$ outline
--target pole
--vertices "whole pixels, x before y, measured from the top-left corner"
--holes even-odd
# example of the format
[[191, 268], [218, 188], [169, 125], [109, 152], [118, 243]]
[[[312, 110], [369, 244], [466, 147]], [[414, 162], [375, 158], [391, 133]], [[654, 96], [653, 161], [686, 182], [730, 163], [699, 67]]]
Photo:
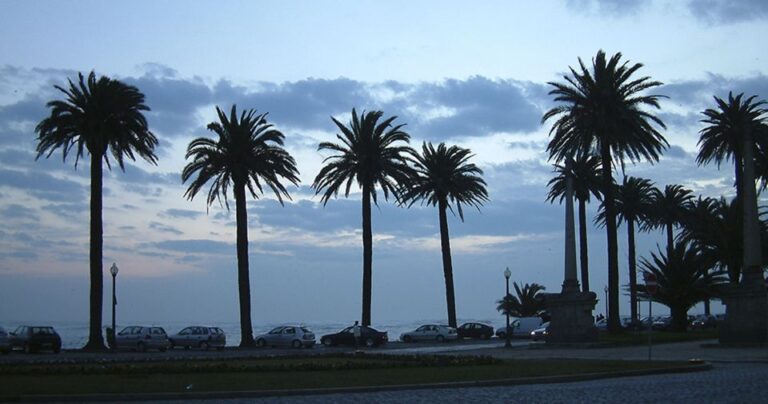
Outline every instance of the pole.
[[652, 301], [653, 300], [649, 299], [649, 321], [648, 342], [648, 360], [650, 361], [652, 357], [652, 326], [653, 322], [652, 317]]
[[607, 322], [608, 314], [608, 309], [609, 311], [608, 302], [608, 287], [606, 286], [604, 290], [605, 298], [605, 305], [606, 307], [605, 312], [606, 316], [606, 320]]
[[[509, 307], [507, 307], [506, 314], [506, 320], [505, 345], [506, 349], [511, 347], [510, 336], [511, 332], [510, 330], [510, 326]], [[505, 300], [507, 300], [508, 302], [509, 292], [509, 279], [507, 276], [506, 281], [506, 291]]]
[[111, 349], [113, 353], [116, 352], [116, 319], [115, 321], [116, 315], [116, 293], [115, 295], [116, 287], [116, 274], [112, 274], [112, 298], [113, 296], [112, 303], [112, 334]]

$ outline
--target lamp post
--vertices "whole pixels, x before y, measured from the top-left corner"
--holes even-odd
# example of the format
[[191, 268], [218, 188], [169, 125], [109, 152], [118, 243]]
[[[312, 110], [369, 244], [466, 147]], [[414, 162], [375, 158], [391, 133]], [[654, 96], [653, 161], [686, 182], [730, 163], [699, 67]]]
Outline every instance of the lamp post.
[[[506, 349], [511, 347], [510, 336], [511, 332], [510, 331], [510, 322], [509, 311], [510, 307], [508, 305], [505, 310], [506, 316], [505, 345]], [[511, 272], [507, 266], [504, 272], [504, 276], [506, 280], [506, 294], [504, 298], [505, 302], [509, 302], [508, 298], [509, 296], [509, 280], [511, 276]]]
[[115, 263], [113, 263], [109, 270], [112, 277], [112, 333], [112, 340], [110, 346], [112, 352], [116, 352], [116, 303], [116, 277], [118, 273], [119, 269]]
[[605, 306], [606, 306], [605, 310], [605, 314], [606, 320], [608, 317], [608, 297], [608, 293], [609, 289], [607, 285], [604, 287], [605, 299]]

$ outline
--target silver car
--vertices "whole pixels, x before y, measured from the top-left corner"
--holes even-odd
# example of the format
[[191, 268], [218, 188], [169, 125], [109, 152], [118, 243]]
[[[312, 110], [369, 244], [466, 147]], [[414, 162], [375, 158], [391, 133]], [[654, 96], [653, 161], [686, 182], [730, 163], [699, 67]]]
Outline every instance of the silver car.
[[156, 349], [160, 351], [165, 351], [169, 346], [169, 342], [165, 330], [161, 327], [133, 326], [129, 326], [121, 330], [116, 337], [116, 345], [118, 349], [122, 349], [135, 350], [140, 352], [144, 352], [149, 349]]
[[302, 326], [279, 326], [264, 334], [258, 335], [255, 339], [256, 345], [260, 347], [271, 346], [271, 347], [288, 346], [296, 348], [300, 348], [305, 347], [310, 348], [315, 345], [315, 336], [313, 332], [307, 328]]
[[0, 328], [0, 353], [4, 354], [8, 354], [11, 350], [11, 346], [8, 334], [6, 330], [1, 327]]
[[447, 342], [448, 341], [457, 340], [458, 336], [457, 331], [455, 328], [442, 325], [429, 324], [418, 327], [416, 330], [404, 333], [400, 336], [400, 340], [404, 342], [425, 341]]
[[169, 337], [170, 348], [181, 347], [186, 349], [195, 348], [206, 350], [210, 348], [215, 348], [220, 350], [224, 348], [226, 344], [226, 337], [223, 331], [219, 327], [196, 326], [191, 326], [183, 329], [179, 332]]

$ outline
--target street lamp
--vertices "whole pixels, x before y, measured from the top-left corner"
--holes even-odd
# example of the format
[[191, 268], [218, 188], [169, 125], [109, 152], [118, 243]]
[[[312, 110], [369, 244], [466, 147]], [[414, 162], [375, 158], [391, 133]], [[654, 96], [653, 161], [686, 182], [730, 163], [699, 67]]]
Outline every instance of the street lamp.
[[510, 348], [511, 347], [510, 336], [511, 332], [510, 331], [509, 302], [508, 298], [510, 294], [509, 291], [509, 280], [511, 276], [511, 272], [507, 266], [504, 272], [504, 276], [506, 280], [506, 294], [504, 300], [507, 304], [506, 311], [505, 309], [506, 314], [505, 347]]
[[117, 301], [116, 300], [116, 277], [118, 273], [119, 269], [115, 263], [113, 263], [109, 270], [112, 277], [112, 333], [112, 340], [110, 343], [110, 347], [113, 352], [116, 352], [116, 322], [115, 318]]
[[607, 285], [604, 287], [605, 299], [605, 314], [606, 320], [608, 317], [609, 306], [608, 303], [608, 293], [609, 289]]

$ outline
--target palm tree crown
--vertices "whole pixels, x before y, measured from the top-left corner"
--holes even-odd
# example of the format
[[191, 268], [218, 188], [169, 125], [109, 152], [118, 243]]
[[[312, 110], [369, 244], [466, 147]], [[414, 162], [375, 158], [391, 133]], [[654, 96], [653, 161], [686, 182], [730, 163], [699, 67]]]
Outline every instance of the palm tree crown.
[[110, 153], [123, 171], [125, 156], [134, 161], [136, 154], [154, 165], [158, 160], [153, 150], [159, 141], [150, 130], [142, 112], [150, 110], [144, 103], [144, 96], [137, 88], [106, 77], [96, 78], [95, 72], [91, 72], [86, 79], [79, 72], [77, 85], [69, 79], [69, 88], [54, 86], [66, 96], [66, 100], [55, 100], [47, 103], [47, 107], [51, 109], [50, 116], [42, 120], [35, 129], [38, 134], [37, 159], [44, 155], [47, 159], [56, 149], [62, 149], [63, 161], [74, 150], [76, 167], [80, 158], [87, 153], [91, 155], [90, 174], [91, 185], [90, 196], [90, 305], [89, 338], [85, 350], [103, 350], [102, 323], [103, 285], [102, 262], [103, 253], [102, 190], [103, 173], [102, 158], [111, 170]]
[[540, 293], [545, 290], [545, 287], [536, 283], [530, 284], [525, 284], [522, 288], [515, 282], [513, 285], [517, 296], [510, 294], [497, 302], [497, 310], [503, 314], [518, 317], [527, 317], [538, 316], [542, 314], [545, 308], [544, 300], [541, 298]]
[[267, 122], [266, 114], [256, 114], [255, 110], [242, 111], [239, 118], [234, 104], [228, 117], [218, 106], [216, 110], [219, 121], [211, 123], [206, 127], [217, 135], [217, 139], [201, 137], [190, 142], [186, 155], [187, 160], [192, 159], [183, 169], [182, 179], [185, 183], [192, 178], [184, 196], [192, 200], [206, 184], [211, 183], [206, 200], [208, 207], [216, 200], [222, 201], [229, 210], [228, 189], [232, 188], [236, 204], [238, 282], [241, 330], [241, 346], [253, 345], [251, 310], [246, 201], [246, 187], [253, 198], [263, 194], [266, 187], [272, 190], [282, 206], [284, 198], [291, 198], [281, 181], [286, 180], [295, 185], [299, 182], [295, 159], [283, 148], [284, 135]]
[[666, 229], [667, 245], [670, 250], [673, 246], [674, 242], [674, 226], [682, 224], [689, 209], [693, 198], [692, 191], [686, 189], [680, 185], [675, 184], [673, 185], [666, 185], [663, 191], [654, 188], [651, 195], [651, 211], [645, 229], [657, 228]]
[[338, 153], [328, 157], [324, 160], [327, 164], [322, 167], [312, 185], [318, 195], [322, 193], [321, 199], [325, 205], [332, 196], [337, 196], [340, 189], [344, 187], [344, 195], [348, 197], [354, 181], [362, 190], [363, 289], [362, 304], [362, 325], [367, 326], [371, 325], [372, 255], [371, 201], [377, 205], [377, 188], [382, 189], [386, 201], [391, 193], [396, 199], [400, 200], [399, 190], [413, 177], [413, 170], [408, 164], [408, 155], [414, 153], [410, 147], [398, 145], [399, 142], [409, 143], [411, 137], [401, 129], [405, 125], [393, 125], [394, 116], [378, 122], [384, 113], [380, 111], [363, 112], [359, 118], [354, 108], [351, 122], [346, 126], [334, 118], [331, 118], [342, 134], [336, 136], [340, 143], [323, 142], [318, 146], [318, 150], [328, 150]]
[[599, 51], [592, 62], [591, 72], [579, 58], [580, 70], [570, 68], [571, 75], [564, 77], [566, 83], [548, 83], [554, 87], [550, 92], [559, 104], [545, 113], [541, 122], [556, 118], [550, 131], [551, 139], [547, 147], [550, 159], [558, 162], [581, 155], [597, 154], [601, 157], [603, 183], [602, 190], [605, 206], [608, 259], [609, 297], [609, 328], [614, 332], [619, 332], [619, 302], [618, 247], [614, 207], [612, 165], [615, 159], [623, 165], [625, 157], [633, 162], [642, 159], [655, 162], [668, 143], [655, 127], [665, 127], [660, 119], [641, 108], [648, 107], [658, 109], [660, 95], [640, 95], [642, 91], [661, 85], [659, 81], [652, 81], [649, 77], [633, 78], [634, 74], [643, 66], [639, 63], [631, 65], [621, 61], [621, 54], [617, 53], [608, 60], [603, 51]]

